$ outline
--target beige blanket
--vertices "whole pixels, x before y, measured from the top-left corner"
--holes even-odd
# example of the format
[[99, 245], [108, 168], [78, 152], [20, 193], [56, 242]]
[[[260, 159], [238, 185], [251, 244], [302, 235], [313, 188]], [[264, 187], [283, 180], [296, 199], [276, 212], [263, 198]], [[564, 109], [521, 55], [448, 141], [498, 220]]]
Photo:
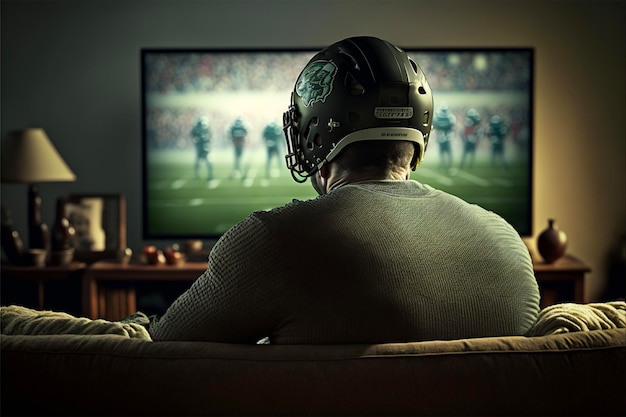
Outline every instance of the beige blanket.
[[100, 319], [94, 320], [82, 317], [77, 317], [61, 312], [35, 310], [20, 306], [12, 305], [0, 307], [0, 315], [1, 333], [7, 335], [41, 335], [64, 334], [94, 335], [101, 334], [110, 334], [145, 340], [152, 340], [145, 326], [135, 323], [112, 322]]
[[566, 303], [551, 305], [541, 310], [535, 323], [528, 332], [526, 336], [539, 336], [571, 332], [620, 328], [626, 328], [626, 302], [622, 301], [612, 301], [614, 302], [584, 304]]
[[[40, 311], [13, 305], [0, 307], [1, 334], [10, 335], [31, 335], [76, 334], [90, 335], [99, 334], [113, 334], [131, 338], [151, 340], [149, 333], [143, 325], [132, 323], [112, 322], [100, 319], [96, 320], [76, 317], [66, 313], [50, 311]], [[541, 336], [561, 333], [618, 328], [626, 328], [626, 302], [622, 301], [582, 304], [569, 303], [557, 304], [541, 309], [536, 322], [525, 336]]]

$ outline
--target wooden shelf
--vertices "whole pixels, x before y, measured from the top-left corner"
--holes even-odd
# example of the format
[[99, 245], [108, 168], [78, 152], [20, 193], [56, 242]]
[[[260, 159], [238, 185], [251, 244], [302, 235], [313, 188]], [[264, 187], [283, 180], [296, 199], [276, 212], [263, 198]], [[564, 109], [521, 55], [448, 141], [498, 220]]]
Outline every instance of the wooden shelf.
[[[81, 262], [74, 262], [68, 265], [42, 266], [21, 266], [9, 264], [1, 264], [3, 304], [20, 304], [41, 310], [50, 309], [62, 309], [74, 314], [78, 313], [74, 307], [66, 308], [68, 304], [77, 304], [75, 299], [68, 301], [67, 295], [75, 292], [79, 293], [80, 283], [86, 264]], [[24, 295], [32, 285], [36, 285], [36, 305], [28, 301], [29, 297]], [[60, 301], [49, 296], [52, 291], [56, 295], [64, 295]]]
[[542, 260], [534, 259], [533, 264], [535, 274], [541, 293], [541, 307], [543, 308], [549, 305], [565, 302], [587, 303], [584, 287], [585, 289], [585, 277], [586, 273], [590, 272], [591, 268], [574, 256], [567, 254], [553, 263], [547, 263]]
[[[117, 320], [137, 311], [137, 300], [136, 287], [143, 283], [174, 282], [193, 282], [207, 269], [207, 262], [189, 262], [179, 265], [165, 265], [124, 264], [114, 261], [99, 261], [89, 265], [77, 262], [67, 266], [49, 266], [45, 267], [2, 265], [3, 286], [7, 279], [36, 282], [37, 288], [37, 302], [40, 309], [44, 309], [47, 305], [45, 296], [47, 283], [54, 280], [63, 281], [74, 277], [72, 293], [81, 293], [82, 303], [77, 300], [65, 301], [69, 303], [82, 304], [82, 315], [94, 319], [101, 318], [109, 320]], [[549, 264], [537, 259], [532, 260], [535, 274], [541, 293], [541, 307], [563, 302], [586, 303], [585, 292], [585, 275], [591, 271], [590, 267], [572, 255], [566, 255], [555, 262]]]
[[188, 262], [178, 265], [159, 264], [155, 265], [133, 264], [122, 264], [118, 262], [100, 261], [89, 266], [84, 270], [83, 287], [83, 314], [91, 319], [101, 318], [109, 320], [117, 320], [137, 311], [136, 302], [137, 297], [135, 287], [140, 282], [193, 282], [207, 269], [207, 262]]

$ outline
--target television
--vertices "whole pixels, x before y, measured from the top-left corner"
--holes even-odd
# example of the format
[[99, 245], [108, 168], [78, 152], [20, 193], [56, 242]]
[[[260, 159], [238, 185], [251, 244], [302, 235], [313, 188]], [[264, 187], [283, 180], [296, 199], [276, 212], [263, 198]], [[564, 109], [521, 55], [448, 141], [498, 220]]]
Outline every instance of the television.
[[[282, 113], [287, 109], [295, 80], [309, 59], [321, 48], [301, 49], [225, 49], [143, 48], [141, 52], [143, 239], [217, 239], [227, 230], [252, 212], [281, 206], [295, 199], [305, 200], [317, 196], [310, 184], [295, 183], [286, 167], [284, 137], [278, 138], [279, 156], [268, 152], [265, 138], [282, 134]], [[532, 200], [533, 90], [534, 52], [532, 48], [402, 48], [422, 66], [433, 91], [435, 124], [422, 165], [412, 174], [412, 178], [500, 214], [523, 236], [532, 236]], [[233, 140], [229, 132], [235, 123], [241, 125], [247, 134], [245, 140]], [[468, 127], [473, 119], [476, 140], [469, 139]], [[438, 116], [446, 116], [449, 128], [442, 127]], [[499, 121], [499, 138], [494, 133], [494, 121]]]

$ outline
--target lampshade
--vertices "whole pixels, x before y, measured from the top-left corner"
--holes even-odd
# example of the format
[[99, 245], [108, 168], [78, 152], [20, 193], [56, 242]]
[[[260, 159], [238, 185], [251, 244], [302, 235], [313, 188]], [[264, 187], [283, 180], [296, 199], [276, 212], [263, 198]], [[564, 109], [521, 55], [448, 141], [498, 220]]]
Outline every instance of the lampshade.
[[27, 183], [76, 181], [76, 176], [63, 159], [48, 137], [44, 130], [40, 128], [30, 128], [22, 130], [17, 130], [9, 132], [2, 141], [1, 148], [1, 182], [6, 183]]

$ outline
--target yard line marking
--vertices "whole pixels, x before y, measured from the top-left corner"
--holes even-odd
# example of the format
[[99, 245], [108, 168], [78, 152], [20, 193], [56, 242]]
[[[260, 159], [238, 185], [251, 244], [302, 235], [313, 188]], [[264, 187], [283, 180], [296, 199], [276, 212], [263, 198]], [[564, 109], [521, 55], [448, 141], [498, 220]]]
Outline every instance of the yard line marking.
[[492, 179], [492, 181], [497, 184], [506, 187], [510, 187], [513, 185], [511, 181], [506, 179], [500, 178], [496, 178]]
[[254, 178], [256, 177], [257, 170], [255, 169], [249, 169], [245, 179], [243, 181], [243, 186], [248, 188], [252, 186], [254, 182]]
[[207, 184], [207, 188], [211, 189], [215, 189], [216, 188], [220, 185], [221, 181], [217, 179], [211, 179], [213, 180], [209, 180]]
[[464, 171], [459, 171], [457, 175], [477, 185], [486, 187], [490, 186], [490, 182], [472, 174], [468, 173]]
[[418, 172], [422, 176], [426, 178], [431, 178], [435, 180], [436, 181], [449, 186], [454, 185], [454, 181], [452, 179], [445, 176], [437, 173], [434, 171], [427, 168], [421, 167]]
[[150, 189], [153, 190], [160, 190], [165, 189], [169, 187], [171, 187], [170, 182], [171, 181], [167, 181], [163, 180], [164, 181], [156, 181], [150, 184], [149, 185]]
[[173, 208], [195, 206], [218, 206], [223, 205], [227, 206], [236, 205], [240, 205], [244, 206], [249, 205], [260, 205], [270, 207], [275, 207], [278, 205], [283, 205], [289, 202], [294, 198], [290, 195], [288, 196], [267, 196], [251, 198], [241, 197], [238, 198], [216, 197], [185, 199], [169, 199], [150, 202], [150, 207], [168, 207]]
[[171, 185], [171, 188], [174, 189], [179, 189], [183, 187], [186, 184], [187, 180], [183, 179], [182, 179], [174, 181]]

